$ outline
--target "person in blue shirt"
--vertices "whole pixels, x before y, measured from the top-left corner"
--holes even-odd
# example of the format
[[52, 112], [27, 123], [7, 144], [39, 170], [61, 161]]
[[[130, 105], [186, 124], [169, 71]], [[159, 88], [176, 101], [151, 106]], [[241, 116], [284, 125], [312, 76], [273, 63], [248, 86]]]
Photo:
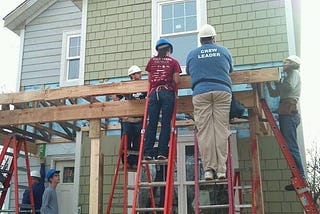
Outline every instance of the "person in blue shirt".
[[[40, 214], [40, 210], [42, 203], [42, 196], [45, 189], [44, 183], [45, 179], [45, 160], [44, 158], [40, 158], [40, 172], [35, 170], [30, 173], [31, 174], [32, 182], [32, 189], [34, 201], [35, 206], [36, 214]], [[31, 204], [30, 197], [30, 192], [29, 190], [25, 190], [24, 194], [23, 192], [22, 204]], [[28, 208], [21, 208], [20, 210], [21, 212], [19, 213], [29, 213], [26, 211], [32, 211]]]
[[224, 47], [216, 44], [216, 32], [213, 26], [206, 24], [200, 29], [199, 34], [201, 46], [193, 50], [188, 54], [186, 62], [186, 71], [191, 77], [191, 87], [193, 91], [193, 96], [192, 100], [194, 108], [194, 114], [195, 124], [198, 132], [199, 152], [205, 172], [204, 176], [206, 180], [211, 180], [216, 178], [221, 179], [226, 179], [226, 173], [227, 147], [227, 141], [230, 134], [229, 125], [229, 115], [232, 96], [231, 87], [232, 84], [230, 74], [233, 70], [232, 59], [231, 53]]
[[49, 184], [49, 185], [45, 190], [43, 194], [42, 201], [43, 202], [41, 208], [41, 214], [58, 214], [59, 212], [58, 202], [56, 190], [57, 185], [60, 183], [60, 171], [53, 168], [47, 172], [47, 177]]

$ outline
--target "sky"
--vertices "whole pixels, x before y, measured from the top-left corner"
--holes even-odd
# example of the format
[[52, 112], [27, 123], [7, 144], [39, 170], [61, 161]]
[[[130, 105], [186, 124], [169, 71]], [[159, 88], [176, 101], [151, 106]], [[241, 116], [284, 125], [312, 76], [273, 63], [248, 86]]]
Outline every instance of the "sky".
[[[301, 70], [302, 88], [300, 101], [304, 140], [307, 149], [313, 141], [320, 142], [320, 112], [319, 108], [320, 102], [320, 97], [317, 90], [320, 90], [320, 70], [319, 66], [320, 34], [320, 14], [318, 11], [318, 7], [313, 4], [318, 1], [302, 0], [302, 11], [301, 44], [301, 58], [302, 62], [300, 72]], [[0, 0], [0, 81], [0, 93], [16, 92], [16, 81], [18, 65], [19, 49], [20, 41], [19, 36], [3, 27], [3, 18], [25, 0]]]

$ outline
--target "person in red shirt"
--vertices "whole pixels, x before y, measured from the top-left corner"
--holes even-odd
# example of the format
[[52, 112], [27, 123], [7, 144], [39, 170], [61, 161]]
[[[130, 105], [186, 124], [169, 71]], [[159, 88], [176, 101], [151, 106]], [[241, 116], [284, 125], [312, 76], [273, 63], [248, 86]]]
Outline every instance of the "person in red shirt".
[[176, 93], [175, 90], [179, 82], [179, 75], [182, 71], [178, 61], [170, 56], [173, 51], [173, 45], [166, 39], [163, 38], [158, 40], [155, 48], [158, 52], [157, 56], [152, 57], [148, 62], [146, 69], [148, 73], [148, 81], [150, 86], [148, 108], [148, 115], [149, 121], [146, 129], [146, 133], [144, 151], [144, 160], [150, 160], [154, 158], [153, 149], [156, 139], [157, 127], [161, 110], [161, 128], [159, 137], [158, 152], [156, 159], [166, 159], [168, 155], [168, 143], [170, 139], [171, 122], [174, 106]]

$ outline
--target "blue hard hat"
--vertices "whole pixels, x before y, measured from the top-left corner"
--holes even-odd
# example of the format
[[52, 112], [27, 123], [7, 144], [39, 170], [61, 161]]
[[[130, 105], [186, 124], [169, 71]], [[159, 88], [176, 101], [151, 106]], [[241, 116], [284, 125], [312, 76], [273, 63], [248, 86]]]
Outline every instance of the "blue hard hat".
[[171, 54], [173, 51], [173, 47], [171, 43], [166, 39], [164, 38], [162, 38], [157, 41], [155, 49], [158, 51], [159, 47], [160, 49], [162, 45], [163, 46], [167, 45], [171, 48], [170, 49]]
[[51, 169], [47, 172], [46, 178], [47, 176], [48, 179], [52, 178], [52, 177], [55, 173], [59, 174], [61, 172], [53, 168]]

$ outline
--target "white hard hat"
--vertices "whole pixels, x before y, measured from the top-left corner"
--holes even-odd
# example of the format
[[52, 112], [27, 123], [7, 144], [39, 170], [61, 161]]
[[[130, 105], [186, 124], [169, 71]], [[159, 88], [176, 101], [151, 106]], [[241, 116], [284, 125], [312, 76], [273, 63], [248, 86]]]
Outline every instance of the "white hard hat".
[[206, 25], [203, 25], [199, 31], [199, 37], [202, 38], [208, 37], [212, 37], [216, 36], [216, 32], [214, 27], [208, 24], [204, 24]]
[[141, 72], [141, 69], [136, 65], [131, 66], [128, 70], [128, 76], [130, 76], [132, 74], [139, 72]]
[[299, 65], [301, 64], [301, 61], [299, 57], [295, 55], [292, 55], [288, 57], [287, 56], [286, 60], [289, 60], [294, 62]]
[[31, 174], [30, 172], [31, 177], [34, 177], [41, 178], [39, 171], [31, 171]]

